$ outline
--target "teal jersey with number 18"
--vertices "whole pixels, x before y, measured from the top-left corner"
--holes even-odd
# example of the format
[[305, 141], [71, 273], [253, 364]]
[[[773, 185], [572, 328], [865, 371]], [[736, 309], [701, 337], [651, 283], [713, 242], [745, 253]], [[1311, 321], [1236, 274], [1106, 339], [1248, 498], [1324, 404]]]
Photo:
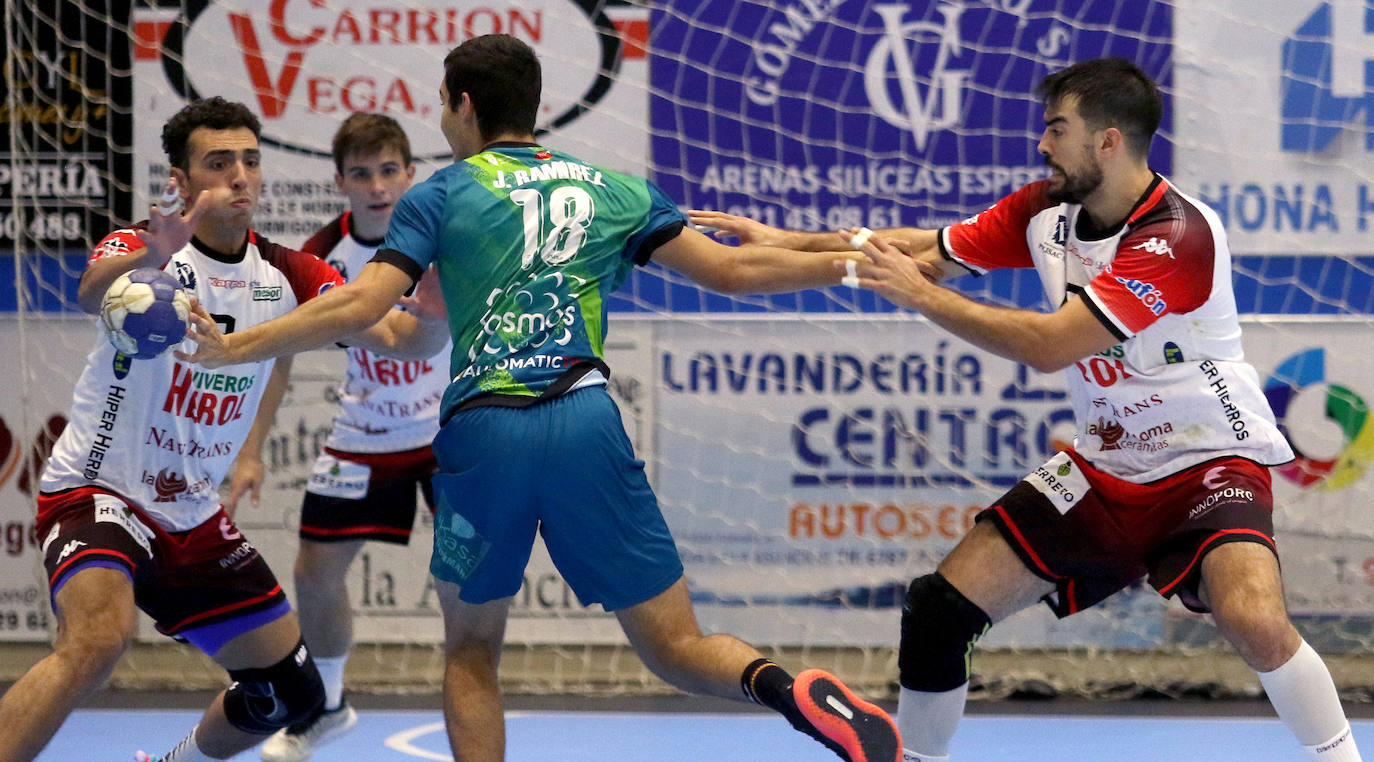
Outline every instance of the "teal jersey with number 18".
[[462, 404], [498, 399], [500, 404], [526, 404], [563, 391], [592, 366], [603, 367], [608, 295], [621, 286], [634, 265], [646, 263], [656, 247], [678, 235], [686, 222], [683, 213], [651, 182], [597, 167], [570, 156], [532, 144], [499, 144], [441, 170], [408, 191], [398, 203], [379, 253], [397, 252], [424, 269], [433, 263], [437, 268], [454, 343], [450, 366], [451, 382], [443, 398], [444, 420]]

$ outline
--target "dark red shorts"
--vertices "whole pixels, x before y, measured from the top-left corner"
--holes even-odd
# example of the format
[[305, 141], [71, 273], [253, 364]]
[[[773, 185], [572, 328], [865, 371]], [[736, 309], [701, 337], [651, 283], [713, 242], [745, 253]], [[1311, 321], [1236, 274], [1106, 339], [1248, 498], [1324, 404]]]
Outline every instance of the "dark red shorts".
[[431, 448], [424, 447], [404, 452], [376, 454], [347, 453], [326, 448], [317, 459], [303, 500], [299, 536], [317, 542], [335, 542], [355, 540], [373, 540], [402, 544], [408, 544], [417, 507], [416, 490], [418, 486], [424, 496], [430, 513], [435, 512], [431, 479], [438, 467]]
[[1165, 597], [1177, 594], [1188, 609], [1206, 613], [1207, 609], [1198, 596], [1200, 561], [1207, 552], [1227, 542], [1256, 542], [1277, 552], [1273, 536], [1271, 480], [1267, 467], [1236, 457], [1218, 458], [1148, 484], [1132, 484], [1095, 469], [1074, 452], [1057, 454], [977, 516], [978, 521], [992, 521], [1029, 569], [1057, 585], [1057, 591], [1045, 600], [1060, 618], [1086, 609], [1148, 574], [1149, 583]]
[[153, 619], [159, 632], [190, 642], [212, 655], [231, 638], [281, 617], [291, 610], [286, 597], [266, 562], [222, 509], [200, 525], [186, 532], [168, 532], [136, 504], [114, 493], [92, 486], [39, 495], [37, 522], [54, 609], [58, 592], [75, 571], [97, 565], [122, 571], [133, 581], [136, 604]]

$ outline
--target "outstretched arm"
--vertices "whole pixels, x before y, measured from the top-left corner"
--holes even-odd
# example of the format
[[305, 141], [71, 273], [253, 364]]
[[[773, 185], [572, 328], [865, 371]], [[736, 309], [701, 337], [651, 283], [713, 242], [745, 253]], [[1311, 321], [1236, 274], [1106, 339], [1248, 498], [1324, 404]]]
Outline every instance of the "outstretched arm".
[[[175, 352], [179, 359], [211, 368], [292, 354], [335, 343], [349, 343], [380, 351], [408, 349], [407, 342], [432, 338], [440, 329], [432, 320], [407, 313], [391, 310], [397, 301], [412, 285], [411, 277], [395, 265], [373, 262], [366, 265], [355, 280], [333, 288], [273, 320], [224, 336], [203, 307], [197, 304], [192, 314], [193, 331], [189, 336], [198, 344], [195, 353]], [[384, 317], [387, 325], [373, 328]]]
[[[1072, 299], [1053, 313], [996, 307], [974, 301], [938, 284], [913, 260], [891, 245], [880, 235], [873, 235], [861, 248], [867, 260], [858, 265], [859, 286], [873, 290], [895, 304], [918, 312], [955, 335], [1002, 357], [1026, 364], [1042, 372], [1054, 372], [1117, 344], [1121, 341], [1100, 322], [1080, 299]], [[843, 269], [843, 264], [836, 264], [837, 272]]]
[[860, 258], [843, 240], [836, 234], [829, 234], [830, 251], [807, 252], [760, 245], [726, 246], [690, 228], [684, 228], [680, 234], [655, 250], [651, 259], [684, 275], [702, 286], [721, 293], [774, 293], [840, 285], [843, 269], [837, 271], [833, 265], [837, 261]]
[[[719, 239], [733, 236], [739, 239], [741, 244], [758, 244], [804, 251], [824, 251], [833, 249], [835, 232], [815, 232], [786, 230], [770, 226], [746, 217], [708, 210], [689, 210], [689, 218], [693, 224], [714, 228], [713, 237]], [[936, 249], [935, 235], [937, 231], [914, 228], [887, 228], [875, 230], [895, 246], [913, 256], [920, 254], [926, 249]]]

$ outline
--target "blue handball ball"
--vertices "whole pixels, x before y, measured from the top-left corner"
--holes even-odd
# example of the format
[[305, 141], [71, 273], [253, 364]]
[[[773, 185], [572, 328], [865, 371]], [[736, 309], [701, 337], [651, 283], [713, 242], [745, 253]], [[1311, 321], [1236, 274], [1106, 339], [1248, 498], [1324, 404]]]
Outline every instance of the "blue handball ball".
[[177, 279], [157, 268], [138, 268], [118, 277], [108, 289], [103, 299], [100, 314], [102, 324], [109, 340], [120, 353], [136, 359], [150, 359], [181, 343], [189, 325], [190, 301]]

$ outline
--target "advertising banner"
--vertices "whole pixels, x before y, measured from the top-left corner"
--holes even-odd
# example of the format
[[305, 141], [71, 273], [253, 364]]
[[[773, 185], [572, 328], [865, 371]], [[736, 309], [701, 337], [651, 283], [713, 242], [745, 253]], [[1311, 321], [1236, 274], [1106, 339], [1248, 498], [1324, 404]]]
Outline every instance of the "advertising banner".
[[[130, 0], [101, 3], [98, 15], [84, 3], [51, 0], [42, 3], [20, 2], [5, 6], [13, 11], [4, 28], [13, 32], [0, 38], [7, 82], [17, 84], [0, 110], [0, 252], [10, 252], [20, 243], [23, 250], [52, 254], [90, 249], [119, 220], [127, 219], [130, 210], [128, 193], [132, 157], [117, 146], [129, 146], [132, 126], [128, 36], [121, 32], [129, 17]], [[8, 298], [0, 298], [0, 305], [13, 309], [13, 290], [7, 285]]]
[[[618, 321], [607, 344], [614, 396], [679, 545], [702, 626], [760, 642], [891, 646], [904, 587], [912, 576], [930, 571], [967, 529], [975, 512], [1048, 457], [1072, 435], [1071, 414], [1058, 376], [1041, 375], [950, 338], [920, 320], [880, 319]], [[1328, 621], [1374, 616], [1374, 526], [1364, 498], [1374, 486], [1374, 422], [1366, 402], [1374, 398], [1359, 354], [1329, 348], [1359, 346], [1360, 323], [1338, 321], [1246, 320], [1246, 348], [1278, 418], [1299, 456], [1293, 464], [1273, 469], [1277, 528], [1290, 607], [1296, 617]], [[40, 640], [48, 637], [47, 590], [33, 527], [34, 463], [43, 461], [44, 443], [65, 424], [72, 382], [85, 358], [76, 352], [53, 354], [41, 364], [6, 366], [6, 388], [27, 387], [27, 397], [0, 396], [0, 579], [0, 640]], [[320, 350], [297, 357], [291, 390], [265, 447], [268, 479], [259, 508], [243, 500], [235, 519], [290, 590], [301, 494], [332, 419], [344, 353]], [[369, 542], [349, 571], [349, 586], [359, 642], [440, 642], [441, 626], [427, 571], [432, 531], [428, 514], [421, 510], [409, 548]], [[1147, 588], [1134, 588], [1081, 615], [1057, 622], [1044, 607], [1034, 607], [992, 631], [987, 645], [1152, 647], [1164, 641], [1166, 604]], [[512, 607], [510, 642], [621, 642], [616, 620], [599, 609], [583, 610], [540, 548]], [[48, 319], [25, 327], [0, 321], [0, 350], [17, 357], [21, 346], [85, 346], [103, 340], [89, 319]], [[145, 620], [141, 636], [158, 638]]]
[[420, 169], [417, 181], [451, 161], [451, 152], [438, 127], [444, 55], [466, 39], [485, 33], [508, 33], [531, 45], [543, 61], [543, 104], [539, 117], [540, 134], [551, 145], [614, 169], [642, 173], [648, 144], [642, 122], [624, 121], [623, 114], [642, 114], [645, 97], [647, 12], [624, 3], [583, 0], [543, 0], [462, 6], [430, 0], [409, 0], [389, 6], [368, 0], [344, 0], [327, 4], [302, 0], [198, 0], [176, 10], [138, 8], [135, 14], [134, 94], [137, 118], [135, 208], [145, 208], [166, 180], [168, 168], [159, 140], [162, 123], [191, 99], [216, 95], [247, 104], [262, 120], [264, 189], [253, 227], [272, 240], [294, 247], [346, 208], [332, 181], [336, 172], [330, 154], [331, 139], [342, 120], [354, 112], [387, 113], [405, 128]]
[[[1045, 74], [1087, 57], [1125, 55], [1168, 84], [1172, 3], [1150, 0], [1128, 3], [1077, 3], [1069, 10], [1055, 0], [926, 0], [898, 3], [787, 0], [776, 3], [709, 2], [674, 2], [654, 14], [652, 144], [655, 177], [673, 197], [691, 206], [738, 213], [792, 229], [835, 229], [857, 225], [939, 227], [958, 221], [1047, 172], [1035, 149], [1043, 124], [1041, 103], [1033, 91]], [[1162, 171], [1169, 171], [1169, 145], [1161, 140], [1152, 159]]]
[[[1188, 0], [1176, 8], [1174, 86], [1188, 108], [1176, 118], [1176, 181], [1217, 210], [1226, 224], [1232, 248], [1240, 253], [1349, 256], [1374, 253], [1370, 232], [1374, 214], [1374, 80], [1368, 63], [1374, 60], [1374, 32], [1365, 0]], [[1238, 158], [1235, 147], [1246, 146], [1246, 155]]]

